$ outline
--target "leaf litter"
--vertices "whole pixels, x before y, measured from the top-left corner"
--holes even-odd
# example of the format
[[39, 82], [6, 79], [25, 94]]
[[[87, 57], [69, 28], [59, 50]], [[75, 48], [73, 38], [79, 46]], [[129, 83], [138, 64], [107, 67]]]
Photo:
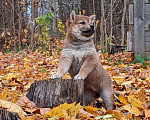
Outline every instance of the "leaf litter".
[[[23, 120], [46, 119], [74, 120], [79, 119], [89, 119], [93, 120], [98, 119], [120, 119], [124, 120], [129, 119], [150, 119], [150, 88], [149, 90], [150, 84], [150, 61], [144, 61], [148, 64], [145, 67], [143, 63], [133, 64], [133, 53], [129, 52], [121, 53], [117, 53], [113, 55], [103, 54], [99, 54], [99, 58], [103, 65], [110, 75], [113, 81], [113, 85], [115, 93], [116, 103], [115, 101], [116, 109], [114, 110], [105, 110], [105, 107], [96, 108], [96, 106], [91, 104], [90, 106], [83, 106], [74, 103], [70, 104], [65, 103], [59, 106], [52, 109], [48, 108], [37, 108], [34, 103], [29, 100], [25, 95], [31, 84], [37, 81], [46, 79], [50, 79], [51, 75], [56, 73], [58, 64], [60, 57], [60, 53], [56, 51], [52, 53], [47, 51], [43, 53], [37, 51], [28, 53], [24, 51], [21, 53], [8, 53], [4, 55], [0, 52], [0, 81], [1, 79], [0, 86], [0, 107], [7, 109], [9, 111], [13, 111], [18, 113]], [[68, 73], [62, 79], [69, 79], [70, 77]], [[14, 107], [14, 109], [10, 108]]]

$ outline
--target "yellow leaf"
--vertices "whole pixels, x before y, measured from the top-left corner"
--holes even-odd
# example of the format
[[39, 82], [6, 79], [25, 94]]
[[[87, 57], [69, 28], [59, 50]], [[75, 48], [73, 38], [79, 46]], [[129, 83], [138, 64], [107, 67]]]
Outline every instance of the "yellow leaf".
[[144, 104], [142, 102], [131, 95], [129, 95], [128, 98], [129, 98], [128, 102], [132, 105], [136, 107], [138, 107], [142, 109], [143, 109], [145, 108], [141, 105]]
[[28, 30], [26, 29], [24, 29], [24, 31], [27, 35]]
[[8, 92], [8, 88], [6, 87], [5, 86], [4, 90], [0, 95], [0, 99], [5, 100], [6, 100], [6, 99]]
[[7, 33], [10, 37], [10, 32], [8, 32]]
[[120, 67], [124, 67], [124, 63], [122, 63], [118, 66]]
[[[58, 117], [56, 118], [63, 117], [67, 117], [69, 113], [72, 113], [70, 112], [72, 107], [73, 109], [75, 105], [75, 102], [71, 104], [65, 103], [64, 104], [54, 108], [49, 112], [47, 114], [48, 116], [46, 117]], [[74, 115], [74, 114], [73, 113], [73, 115]]]
[[125, 79], [123, 77], [117, 76], [119, 77], [116, 76], [112, 78], [116, 81], [123, 82]]
[[64, 116], [67, 120], [69, 118], [68, 113], [67, 114], [66, 110], [62, 110]]
[[125, 116], [127, 117], [131, 120], [132, 118], [132, 114], [129, 114]]
[[59, 106], [57, 107], [56, 107], [51, 110], [49, 110], [51, 111], [46, 114], [48, 115], [47, 118], [48, 116], [51, 117], [57, 116], [55, 115], [61, 112], [61, 109], [59, 108], [61, 106]]
[[72, 107], [69, 112], [69, 116], [72, 116], [77, 114], [80, 113], [80, 109], [84, 108], [79, 104], [81, 103], [76, 104], [78, 105]]
[[64, 75], [63, 78], [64, 79], [71, 79], [71, 77], [68, 73]]
[[22, 1], [21, 0], [20, 4], [25, 5], [26, 3]]
[[116, 119], [121, 120], [125, 120], [125, 117], [123, 113], [117, 110], [107, 110], [107, 114], [113, 114]]
[[81, 15], [81, 11], [80, 10], [79, 15]]
[[148, 77], [145, 79], [150, 82], [150, 78]]
[[71, 104], [65, 103], [62, 105], [61, 106], [62, 109], [66, 110], [71, 109], [74, 105], [75, 107], [75, 102]]
[[100, 109], [94, 108], [91, 106], [86, 106], [86, 111], [92, 114], [96, 114], [94, 113]]
[[121, 102], [126, 105], [128, 104], [127, 100], [124, 96], [120, 94], [119, 97], [120, 102]]
[[29, 62], [30, 62], [30, 60], [26, 58], [24, 58], [24, 61]]
[[17, 74], [16, 73], [12, 74], [14, 73], [8, 73], [10, 74], [5, 74], [7, 75], [3, 77], [3, 79], [12, 80], [12, 78], [17, 78]]
[[107, 71], [111, 71], [113, 69], [111, 68], [107, 68]]
[[132, 105], [132, 107], [128, 106], [123, 106], [124, 109], [129, 111], [131, 113], [135, 115], [136, 116], [140, 115], [141, 113], [141, 111], [136, 107]]

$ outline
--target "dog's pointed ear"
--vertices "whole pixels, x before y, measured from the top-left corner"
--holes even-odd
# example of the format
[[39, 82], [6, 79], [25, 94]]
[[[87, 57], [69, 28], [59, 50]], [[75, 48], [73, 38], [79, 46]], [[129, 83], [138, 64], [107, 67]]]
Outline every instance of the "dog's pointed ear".
[[95, 15], [91, 15], [90, 18], [92, 23], [96, 22], [95, 21]]
[[75, 19], [76, 15], [74, 10], [73, 9], [70, 15], [70, 22], [73, 22]]

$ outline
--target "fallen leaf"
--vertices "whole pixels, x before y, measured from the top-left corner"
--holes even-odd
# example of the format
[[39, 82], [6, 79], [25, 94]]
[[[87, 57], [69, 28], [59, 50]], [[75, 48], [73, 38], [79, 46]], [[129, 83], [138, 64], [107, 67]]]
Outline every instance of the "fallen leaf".
[[84, 115], [91, 118], [92, 116], [93, 118], [96, 117], [92, 114], [83, 110], [84, 109], [80, 109], [80, 114], [83, 115]]
[[114, 117], [114, 115], [110, 114], [105, 115], [96, 117], [95, 118], [96, 120], [105, 119], [110, 119]]
[[16, 112], [20, 115], [18, 116], [26, 116], [27, 115], [22, 109], [20, 106], [11, 102], [5, 101], [0, 99], [0, 107], [1, 107], [8, 110], [10, 112]]
[[134, 97], [135, 96], [129, 95], [128, 98], [129, 98], [128, 101], [130, 104], [136, 107], [138, 107], [142, 109], [143, 109], [145, 108], [141, 105], [144, 104], [139, 100]]
[[98, 108], [94, 108], [91, 106], [86, 106], [86, 111], [90, 113], [95, 115], [96, 113], [96, 111], [100, 110]]
[[123, 113], [117, 110], [107, 110], [107, 114], [113, 114], [115, 118], [121, 120], [125, 120], [125, 117]]
[[16, 103], [17, 104], [23, 108], [25, 109], [25, 111], [32, 113], [38, 109], [35, 104], [36, 103], [34, 103], [31, 101], [25, 96], [21, 96]]
[[123, 106], [124, 109], [129, 111], [131, 113], [135, 115], [136, 116], [140, 115], [141, 113], [141, 111], [136, 107], [132, 105], [132, 107], [128, 106]]
[[126, 105], [128, 104], [127, 100], [124, 96], [120, 94], [119, 97], [120, 102], [121, 102]]
[[150, 118], [150, 110], [148, 109], [146, 109], [144, 110], [145, 114], [145, 119]]
[[6, 86], [3, 91], [0, 95], [0, 99], [5, 100], [6, 100], [6, 98], [8, 94], [8, 88]]
[[40, 111], [41, 115], [46, 115], [46, 113], [47, 113], [52, 109], [48, 108], [40, 108]]

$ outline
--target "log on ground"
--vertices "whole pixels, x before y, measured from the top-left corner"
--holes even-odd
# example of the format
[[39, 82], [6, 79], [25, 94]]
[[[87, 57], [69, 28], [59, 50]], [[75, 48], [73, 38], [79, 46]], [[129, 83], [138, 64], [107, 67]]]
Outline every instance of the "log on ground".
[[0, 108], [0, 120], [21, 120], [21, 119], [17, 113], [13, 113], [6, 110], [2, 108]]
[[29, 91], [26, 96], [30, 99], [29, 100], [35, 103], [37, 107], [44, 108], [44, 107], [48, 107], [52, 108], [59, 105], [64, 103], [67, 102], [67, 103], [80, 102], [82, 105], [84, 102], [83, 96], [84, 86], [84, 80], [80, 80], [66, 79], [52, 79], [48, 80], [38, 81], [32, 84], [31, 85]]

